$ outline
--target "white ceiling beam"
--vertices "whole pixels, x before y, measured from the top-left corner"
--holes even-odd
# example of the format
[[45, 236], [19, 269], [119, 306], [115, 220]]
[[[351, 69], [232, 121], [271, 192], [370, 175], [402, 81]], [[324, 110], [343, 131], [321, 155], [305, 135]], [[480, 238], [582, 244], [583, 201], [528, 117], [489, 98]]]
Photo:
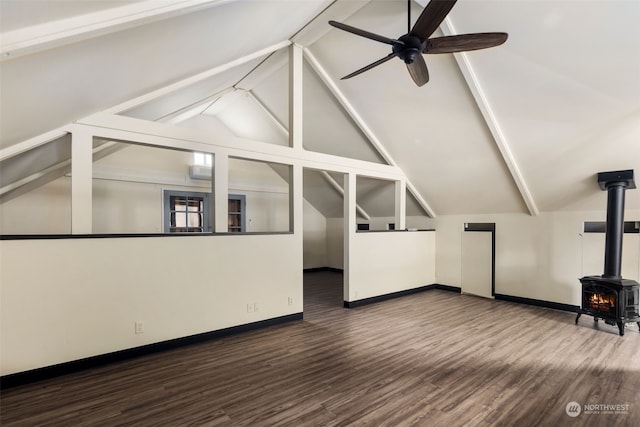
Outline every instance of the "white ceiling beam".
[[389, 180], [397, 180], [406, 178], [399, 167], [304, 150], [295, 150], [290, 147], [266, 143], [238, 137], [220, 139], [206, 131], [162, 123], [154, 122], [113, 114], [98, 113], [81, 119], [69, 127], [72, 134], [76, 128], [90, 127], [93, 135], [100, 138], [123, 141], [129, 141], [140, 144], [174, 149], [212, 153], [223, 152], [231, 156], [275, 163], [292, 164], [296, 162], [307, 168], [345, 173], [351, 172], [374, 178]]
[[282, 49], [276, 52], [275, 52], [261, 62], [259, 66], [246, 75], [234, 85], [237, 89], [252, 90], [275, 72], [286, 66], [289, 60], [289, 55], [288, 50]]
[[[510, 148], [508, 141], [502, 130], [499, 122], [470, 62], [466, 53], [462, 52], [453, 54], [458, 65], [482, 115], [489, 129], [506, 165], [509, 170], [514, 181], [529, 212], [533, 216], [538, 215], [539, 211], [531, 193]], [[450, 17], [446, 17], [440, 27], [445, 36], [454, 35], [457, 33]]]
[[238, 66], [270, 54], [291, 44], [290, 40], [285, 40], [237, 59], [231, 61], [190, 77], [184, 79], [138, 97], [112, 107], [102, 112], [113, 114], [118, 114], [152, 101], [169, 94], [197, 83]]
[[[71, 159], [69, 158], [33, 174], [11, 183], [0, 187], [0, 203], [3, 203], [16, 197], [50, 182], [53, 180], [71, 172]], [[93, 155], [94, 161], [102, 158], [122, 148], [123, 144], [111, 141], [108, 141], [97, 147], [93, 148]]]
[[[371, 145], [379, 154], [388, 165], [397, 167], [397, 164], [386, 150], [383, 145], [364, 120], [358, 113], [312, 53], [306, 47], [304, 50], [305, 57], [317, 74], [325, 84], [336, 99], [349, 115], [350, 117], [366, 137]], [[407, 187], [417, 201], [424, 210], [431, 218], [435, 218], [436, 216], [434, 211], [407, 178]]]
[[296, 34], [291, 39], [293, 43], [305, 46], [310, 46], [330, 31], [332, 28], [328, 23], [329, 20], [343, 21], [350, 17], [370, 2], [372, 0], [350, 0], [348, 1], [335, 1], [321, 12], [308, 23]]
[[[289, 136], [289, 131], [261, 101], [250, 91], [246, 91], [246, 93], [266, 115], [274, 125], [278, 128], [280, 132], [288, 138]], [[328, 172], [323, 170], [321, 173], [324, 179], [340, 194], [344, 197], [344, 189], [340, 185]], [[370, 221], [370, 216], [360, 205], [356, 203], [356, 209], [360, 216]]]
[[303, 58], [303, 48], [293, 43], [289, 48], [288, 96], [289, 124], [289, 146], [295, 149], [302, 150], [303, 138]]
[[270, 109], [266, 107], [266, 105], [255, 96], [251, 90], [247, 90], [243, 92], [248, 96], [248, 98], [252, 100], [266, 115], [269, 119], [287, 139], [289, 136], [289, 131], [285, 125], [281, 123], [279, 119], [274, 115]]
[[[344, 189], [328, 172], [323, 170], [321, 174], [324, 178], [338, 193], [342, 195], [343, 199], [345, 196], [346, 198]], [[370, 222], [371, 218], [370, 215], [356, 202], [355, 205], [357, 213], [363, 218]]]
[[[9, 184], [5, 185], [0, 188], [0, 200], [5, 201], [4, 197], [8, 194], [23, 186], [53, 174], [57, 177], [69, 172], [65, 168], [70, 169], [71, 159], [68, 159], [48, 167], [40, 171], [27, 176]], [[64, 170], [64, 172], [57, 174], [55, 173], [60, 170]]]
[[[240, 58], [231, 61], [203, 72], [169, 85], [114, 106], [103, 111], [103, 113], [114, 114], [118, 114], [137, 107], [179, 90], [200, 82], [230, 69], [248, 62], [270, 54], [275, 51], [285, 48], [292, 43], [288, 40], [283, 41]], [[67, 125], [12, 145], [4, 149], [0, 150], [0, 161], [9, 158], [50, 142], [68, 133], [68, 125]], [[172, 115], [165, 120], [173, 122], [176, 117]], [[188, 115], [190, 108], [183, 112]], [[196, 109], [201, 105], [199, 104], [192, 107]], [[208, 98], [202, 101], [206, 104]]]
[[61, 127], [34, 137], [12, 145], [1, 150], [0, 151], [0, 162], [17, 155], [46, 144], [64, 136], [68, 133], [65, 127]]
[[0, 188], [0, 203], [4, 203], [12, 199], [50, 182], [55, 179], [71, 171], [71, 159], [67, 160], [44, 169]]
[[4, 61], [71, 43], [103, 35], [183, 14], [190, 13], [201, 9], [224, 4], [238, 0], [185, 0], [167, 1], [145, 0], [82, 15], [18, 29], [2, 33], [0, 48], [0, 61]]
[[231, 93], [237, 91], [232, 87], [230, 87], [214, 94], [206, 97], [187, 106], [179, 109], [157, 119], [156, 121], [163, 123], [177, 124], [187, 120], [200, 114], [202, 114], [209, 110], [213, 105], [218, 103], [220, 99]]

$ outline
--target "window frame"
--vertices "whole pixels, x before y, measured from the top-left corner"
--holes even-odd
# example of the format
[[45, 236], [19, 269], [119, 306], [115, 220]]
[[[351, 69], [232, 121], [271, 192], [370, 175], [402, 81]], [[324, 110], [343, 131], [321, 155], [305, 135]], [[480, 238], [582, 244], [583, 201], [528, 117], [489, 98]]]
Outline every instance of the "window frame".
[[170, 200], [172, 196], [196, 199], [203, 199], [203, 206], [202, 215], [203, 215], [202, 226], [203, 230], [199, 233], [212, 233], [211, 212], [211, 194], [206, 192], [202, 192], [164, 189], [163, 192], [163, 232], [171, 234], [193, 234], [193, 232], [185, 232], [171, 231], [171, 217]]
[[[200, 233], [213, 233], [211, 193], [205, 192], [163, 189], [163, 232], [169, 234], [195, 234], [192, 232], [183, 232], [171, 231], [171, 215], [170, 202], [171, 196], [175, 196], [189, 198], [201, 198], [203, 201], [203, 231]], [[236, 194], [228, 194], [228, 201], [240, 201], [240, 212], [234, 212], [228, 211], [228, 217], [231, 215], [240, 215], [240, 231], [231, 231], [231, 227], [229, 224], [226, 232], [233, 233], [246, 233], [246, 195]]]

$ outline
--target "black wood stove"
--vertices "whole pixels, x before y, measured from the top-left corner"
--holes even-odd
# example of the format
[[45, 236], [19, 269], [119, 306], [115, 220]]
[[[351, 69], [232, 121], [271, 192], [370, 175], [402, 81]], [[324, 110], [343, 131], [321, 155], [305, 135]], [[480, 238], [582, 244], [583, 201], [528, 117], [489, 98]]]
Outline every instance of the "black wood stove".
[[576, 324], [582, 314], [592, 315], [595, 321], [602, 319], [608, 324], [618, 326], [620, 336], [624, 335], [625, 323], [636, 322], [640, 328], [640, 284], [633, 280], [623, 279], [621, 275], [622, 245], [624, 229], [624, 212], [625, 190], [630, 189], [636, 189], [633, 170], [598, 173], [598, 183], [601, 189], [608, 191], [607, 206], [607, 215], [605, 245], [604, 274], [600, 276], [587, 276], [580, 279], [582, 286], [582, 297], [581, 308], [575, 320]]

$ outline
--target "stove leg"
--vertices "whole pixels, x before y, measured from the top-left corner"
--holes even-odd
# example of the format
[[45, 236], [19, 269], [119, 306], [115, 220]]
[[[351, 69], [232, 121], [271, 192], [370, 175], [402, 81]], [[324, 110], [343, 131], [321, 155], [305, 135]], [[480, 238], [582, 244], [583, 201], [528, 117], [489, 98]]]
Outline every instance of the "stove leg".
[[[575, 320], [575, 324], [577, 324], [580, 317], [582, 313], [578, 312]], [[639, 325], [640, 327], [640, 323], [639, 321]]]
[[625, 325], [623, 322], [617, 322], [617, 323], [619, 330], [619, 335], [622, 336], [624, 335], [624, 331]]

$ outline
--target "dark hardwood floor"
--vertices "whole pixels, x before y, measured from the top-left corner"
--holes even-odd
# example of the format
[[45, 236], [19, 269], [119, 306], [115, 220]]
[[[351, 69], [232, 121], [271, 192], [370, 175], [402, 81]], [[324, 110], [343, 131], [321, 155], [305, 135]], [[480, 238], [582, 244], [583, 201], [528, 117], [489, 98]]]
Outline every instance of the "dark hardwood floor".
[[[305, 320], [146, 356], [3, 391], [0, 398], [1, 426], [218, 426], [338, 426], [353, 425], [388, 426], [496, 426], [640, 426], [640, 334], [635, 324], [629, 325], [624, 337], [619, 336], [616, 327], [594, 323], [584, 316], [577, 327], [574, 323], [575, 314], [434, 290], [353, 309], [342, 309], [342, 275], [331, 272], [305, 274]], [[606, 404], [621, 404], [622, 413], [584, 413]], [[573, 400], [581, 405], [582, 413], [573, 419], [564, 410]]]

